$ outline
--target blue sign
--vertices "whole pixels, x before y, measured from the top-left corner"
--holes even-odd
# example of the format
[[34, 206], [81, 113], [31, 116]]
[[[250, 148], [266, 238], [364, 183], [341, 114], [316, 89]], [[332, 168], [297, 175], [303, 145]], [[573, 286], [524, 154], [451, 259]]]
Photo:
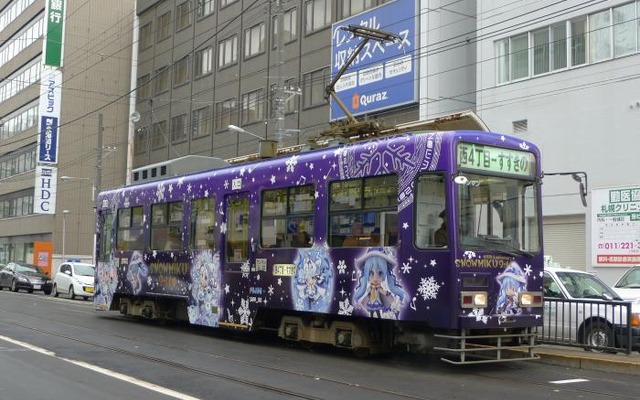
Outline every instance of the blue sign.
[[[358, 115], [391, 108], [417, 101], [417, 66], [415, 60], [418, 51], [416, 31], [416, 0], [397, 0], [333, 24], [332, 29], [332, 48], [331, 71], [333, 78], [364, 39], [339, 28], [343, 26], [358, 25], [376, 29], [395, 34], [402, 39], [398, 42], [382, 42], [372, 39], [364, 46], [353, 62], [347, 69], [335, 86], [336, 93], [351, 114]], [[330, 111], [330, 121], [347, 117], [342, 109], [331, 98]]]
[[38, 140], [39, 145], [38, 160], [40, 163], [55, 164], [57, 163], [57, 147], [58, 131], [57, 133], [58, 125], [58, 118], [50, 116], [41, 116], [39, 137]]

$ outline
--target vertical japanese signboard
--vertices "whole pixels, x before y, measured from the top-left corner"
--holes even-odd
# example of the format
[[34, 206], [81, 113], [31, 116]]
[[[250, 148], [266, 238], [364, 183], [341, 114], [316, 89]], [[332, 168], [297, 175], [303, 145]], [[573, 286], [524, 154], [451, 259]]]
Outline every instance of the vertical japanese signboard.
[[46, 21], [45, 26], [44, 50], [43, 61], [46, 66], [58, 67], [62, 67], [63, 55], [64, 27], [66, 0], [47, 0], [45, 10]]
[[[416, 102], [417, 71], [415, 60], [417, 54], [416, 37], [417, 25], [415, 0], [397, 0], [333, 24], [332, 29], [332, 46], [331, 73], [333, 78], [364, 38], [353, 36], [350, 32], [340, 29], [341, 26], [358, 25], [381, 30], [396, 34], [401, 38], [401, 42], [385, 43], [370, 39], [336, 84], [335, 88], [336, 94], [343, 102], [351, 114], [358, 115], [378, 111]], [[330, 117], [331, 121], [347, 117], [339, 106], [332, 98], [330, 106]]]
[[640, 185], [633, 187], [619, 187], [595, 189], [592, 192], [592, 259], [593, 265], [599, 266], [640, 264]]
[[42, 72], [41, 77], [41, 82], [39, 106], [39, 113], [40, 117], [38, 139], [38, 162], [45, 164], [57, 164], [59, 127], [62, 87], [62, 72], [56, 69], [45, 68]]

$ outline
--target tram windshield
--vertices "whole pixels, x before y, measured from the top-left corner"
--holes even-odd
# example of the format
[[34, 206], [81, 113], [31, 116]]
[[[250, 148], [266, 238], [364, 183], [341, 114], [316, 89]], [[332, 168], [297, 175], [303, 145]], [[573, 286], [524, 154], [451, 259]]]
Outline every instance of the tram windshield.
[[477, 250], [490, 250], [499, 251], [514, 255], [525, 255], [539, 250], [540, 246], [539, 226], [540, 222], [537, 210], [537, 186], [534, 181], [505, 177], [470, 174], [465, 174], [465, 178], [458, 186], [459, 223], [458, 230], [460, 247]]

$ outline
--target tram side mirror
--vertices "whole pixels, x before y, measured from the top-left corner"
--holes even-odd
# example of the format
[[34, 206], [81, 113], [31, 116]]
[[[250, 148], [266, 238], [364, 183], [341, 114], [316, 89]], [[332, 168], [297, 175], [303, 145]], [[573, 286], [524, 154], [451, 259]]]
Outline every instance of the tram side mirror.
[[459, 185], [468, 185], [469, 181], [467, 177], [463, 175], [459, 175], [454, 178], [454, 183], [458, 184]]

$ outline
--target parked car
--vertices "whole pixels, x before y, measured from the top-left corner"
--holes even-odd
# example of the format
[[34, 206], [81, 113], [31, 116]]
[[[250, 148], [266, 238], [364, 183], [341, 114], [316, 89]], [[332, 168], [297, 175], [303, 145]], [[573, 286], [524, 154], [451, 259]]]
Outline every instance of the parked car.
[[77, 296], [81, 296], [86, 300], [94, 295], [94, 279], [95, 267], [91, 264], [72, 262], [68, 262], [60, 265], [59, 269], [54, 278], [53, 285], [53, 296], [58, 297], [60, 293], [67, 294], [72, 300]]
[[547, 267], [544, 272], [544, 325], [543, 340], [563, 344], [582, 345], [585, 350], [597, 352], [614, 352], [625, 347], [628, 342], [628, 312], [631, 311], [631, 350], [640, 350], [640, 302], [636, 301], [631, 302], [625, 301], [609, 286], [591, 273], [563, 268]]
[[38, 266], [32, 264], [17, 262], [9, 262], [0, 272], [0, 290], [6, 287], [15, 292], [21, 289], [31, 293], [36, 290], [42, 291], [46, 294], [50, 294], [52, 289], [52, 282], [49, 276]]
[[619, 296], [626, 300], [633, 300], [640, 299], [640, 265], [636, 265], [629, 268], [622, 276], [614, 285], [613, 287]]

